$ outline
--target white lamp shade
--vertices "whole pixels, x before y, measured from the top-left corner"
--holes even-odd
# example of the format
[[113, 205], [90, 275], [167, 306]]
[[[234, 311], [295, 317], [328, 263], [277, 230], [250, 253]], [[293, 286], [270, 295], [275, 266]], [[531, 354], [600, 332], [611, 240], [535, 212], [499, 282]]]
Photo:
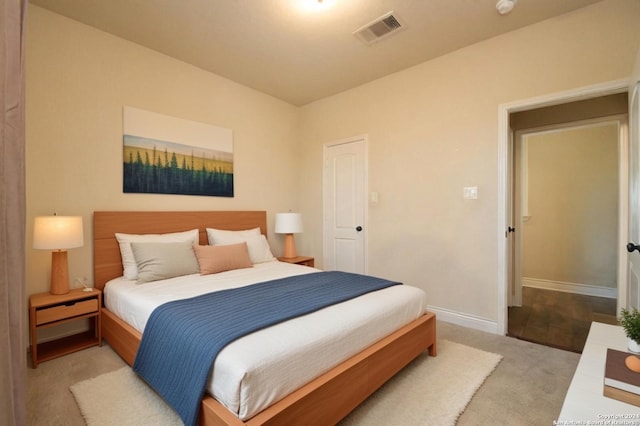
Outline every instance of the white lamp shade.
[[302, 218], [300, 213], [276, 213], [275, 229], [275, 233], [281, 234], [285, 234], [302, 233], [303, 231]]
[[62, 250], [79, 247], [82, 247], [84, 243], [83, 236], [83, 225], [81, 216], [43, 216], [35, 218], [34, 227], [33, 246], [35, 249], [54, 250]]

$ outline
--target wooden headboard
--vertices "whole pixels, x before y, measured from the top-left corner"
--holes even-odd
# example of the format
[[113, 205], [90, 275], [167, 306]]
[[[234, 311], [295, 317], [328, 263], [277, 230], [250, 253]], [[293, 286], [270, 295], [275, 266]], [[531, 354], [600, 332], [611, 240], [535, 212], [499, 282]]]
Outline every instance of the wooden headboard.
[[265, 211], [102, 211], [93, 213], [93, 240], [94, 286], [102, 290], [109, 280], [122, 276], [123, 270], [119, 246], [114, 233], [143, 234], [157, 234], [179, 232], [199, 228], [200, 244], [204, 245], [208, 244], [206, 228], [212, 228], [228, 230], [241, 230], [259, 227], [265, 236], [267, 232]]

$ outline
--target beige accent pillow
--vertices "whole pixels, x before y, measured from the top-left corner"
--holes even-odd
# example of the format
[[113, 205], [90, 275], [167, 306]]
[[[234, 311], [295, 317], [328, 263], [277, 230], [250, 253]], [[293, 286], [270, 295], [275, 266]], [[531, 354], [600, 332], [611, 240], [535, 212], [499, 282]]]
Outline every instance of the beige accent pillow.
[[119, 245], [123, 267], [123, 275], [125, 279], [135, 280], [138, 274], [137, 265], [131, 247], [131, 242], [182, 242], [187, 241], [193, 244], [199, 244], [199, 232], [197, 228], [189, 231], [163, 234], [134, 234], [114, 233]]
[[200, 269], [202, 275], [212, 274], [235, 269], [250, 268], [252, 265], [249, 255], [247, 244], [243, 243], [217, 246], [206, 246], [194, 245], [193, 247]]
[[186, 275], [195, 274], [199, 272], [199, 265], [194, 253], [193, 245], [191, 241], [183, 242], [135, 242], [131, 243], [131, 247], [136, 263], [138, 271], [136, 284], [138, 284]]

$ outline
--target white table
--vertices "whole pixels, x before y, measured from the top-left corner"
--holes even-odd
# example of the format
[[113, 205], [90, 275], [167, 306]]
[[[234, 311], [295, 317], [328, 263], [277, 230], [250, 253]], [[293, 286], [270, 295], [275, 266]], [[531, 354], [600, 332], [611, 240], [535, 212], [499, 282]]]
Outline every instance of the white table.
[[600, 323], [592, 322], [588, 337], [582, 354], [565, 398], [557, 424], [581, 424], [640, 425], [640, 407], [603, 396], [603, 382], [607, 348], [627, 351], [627, 340], [622, 327]]

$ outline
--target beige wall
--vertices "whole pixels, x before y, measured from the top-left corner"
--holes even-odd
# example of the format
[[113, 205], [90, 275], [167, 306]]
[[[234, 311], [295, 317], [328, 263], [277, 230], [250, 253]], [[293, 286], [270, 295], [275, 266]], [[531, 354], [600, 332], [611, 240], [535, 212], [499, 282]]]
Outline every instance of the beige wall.
[[636, 57], [635, 63], [632, 74], [631, 79], [632, 83], [640, 81], [640, 50], [638, 50]]
[[[53, 214], [84, 216], [85, 247], [69, 251], [70, 276], [92, 276], [92, 212], [96, 210], [225, 210], [244, 209], [267, 210], [272, 232], [274, 213], [298, 208], [295, 181], [295, 163], [297, 159], [298, 108], [225, 79], [37, 7], [29, 5], [27, 23], [26, 78], [27, 248], [27, 294], [48, 290], [51, 253], [31, 249], [34, 216]], [[123, 194], [122, 186], [122, 107], [128, 105], [167, 115], [232, 129], [235, 160], [235, 198], [136, 194]], [[281, 253], [281, 238], [272, 234], [270, 239], [276, 256]]]
[[[607, 0], [584, 9], [482, 42], [302, 108], [302, 138], [304, 146], [300, 170], [301, 209], [311, 227], [305, 228], [304, 240], [316, 257], [322, 253], [321, 229], [322, 195], [322, 144], [359, 134], [369, 134], [369, 190], [379, 192], [379, 204], [369, 209], [369, 273], [398, 279], [426, 290], [431, 306], [495, 323], [498, 317], [497, 201], [498, 181], [498, 105], [505, 103], [629, 77], [640, 46], [640, 3], [635, 0]], [[463, 200], [464, 186], [479, 186], [478, 200]]]
[[[269, 211], [271, 227], [274, 212], [297, 208], [304, 214], [305, 232], [297, 237], [298, 252], [316, 257], [322, 266], [322, 143], [362, 134], [369, 134], [369, 189], [380, 194], [380, 203], [369, 210], [369, 273], [394, 278], [426, 289], [432, 306], [495, 322], [497, 315], [497, 113], [499, 104], [630, 76], [640, 45], [640, 3], [635, 0], [606, 0], [594, 6], [488, 40], [299, 109], [224, 79], [36, 7], [29, 6], [27, 49], [27, 243], [30, 247], [33, 217], [45, 214], [81, 214], [85, 220], [85, 247], [70, 252], [70, 275], [91, 275], [91, 211], [105, 209], [262, 209]], [[236, 198], [122, 194], [121, 119], [123, 104], [169, 115], [229, 128], [234, 131]], [[27, 294], [47, 290], [50, 254], [27, 249]], [[462, 200], [462, 187], [479, 186], [479, 200]], [[278, 254], [280, 238], [271, 236]]]
[[522, 225], [522, 276], [526, 279], [540, 279], [553, 282], [616, 288], [617, 263], [618, 214], [618, 125], [609, 123], [593, 126], [561, 129], [557, 131], [536, 133], [526, 136], [528, 165], [528, 220]]

